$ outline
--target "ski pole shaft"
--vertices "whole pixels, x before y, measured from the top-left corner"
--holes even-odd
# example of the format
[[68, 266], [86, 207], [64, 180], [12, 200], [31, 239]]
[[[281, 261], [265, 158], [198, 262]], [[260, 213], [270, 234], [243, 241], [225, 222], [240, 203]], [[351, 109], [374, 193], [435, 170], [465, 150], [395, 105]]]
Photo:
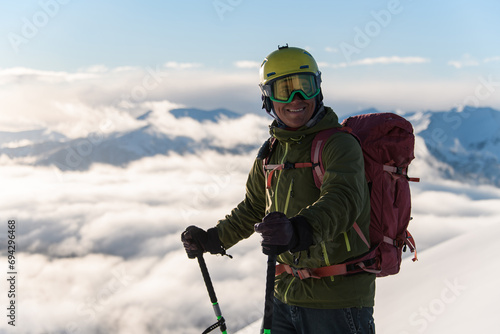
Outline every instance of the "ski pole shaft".
[[210, 299], [212, 303], [216, 303], [217, 302], [217, 298], [215, 292], [208, 270], [207, 266], [202, 254], [197, 256], [198, 261], [203, 277], [209, 296]]
[[273, 314], [274, 294], [275, 274], [276, 258], [276, 254], [268, 254], [267, 267], [266, 287], [265, 294], [265, 302], [264, 317], [263, 324], [264, 334], [271, 334], [272, 322]]
[[209, 296], [210, 300], [211, 300], [215, 315], [216, 315], [218, 322], [220, 322], [220, 329], [223, 334], [227, 334], [225, 322], [220, 309], [215, 292], [208, 270], [207, 266], [202, 254], [197, 256], [198, 261], [202, 274]]

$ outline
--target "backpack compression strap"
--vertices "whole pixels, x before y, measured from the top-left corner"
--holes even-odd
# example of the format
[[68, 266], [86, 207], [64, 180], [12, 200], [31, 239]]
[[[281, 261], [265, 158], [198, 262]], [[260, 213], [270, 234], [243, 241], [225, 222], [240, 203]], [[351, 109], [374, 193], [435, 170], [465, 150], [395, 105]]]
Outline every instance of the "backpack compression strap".
[[413, 178], [408, 176], [408, 168], [394, 167], [396, 166], [386, 165], [383, 165], [383, 170], [390, 173], [398, 175], [404, 175], [409, 180], [407, 181], [415, 182], [419, 182], [420, 180], [420, 178]]
[[395, 239], [392, 239], [386, 236], [383, 237], [383, 241], [388, 244], [395, 246], [397, 248], [403, 248], [403, 251], [405, 251], [407, 246], [412, 254], [414, 252], [414, 256], [412, 260], [414, 262], [418, 260], [417, 255], [416, 244], [414, 239], [411, 234], [407, 229], [405, 232], [404, 232], [399, 236]]

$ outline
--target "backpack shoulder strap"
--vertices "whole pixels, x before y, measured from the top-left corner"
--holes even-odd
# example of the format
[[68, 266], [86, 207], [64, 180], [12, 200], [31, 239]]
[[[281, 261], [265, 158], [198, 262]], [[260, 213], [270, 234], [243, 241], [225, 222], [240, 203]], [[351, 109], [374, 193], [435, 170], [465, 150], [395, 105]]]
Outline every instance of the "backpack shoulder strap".
[[[316, 187], [320, 189], [323, 181], [324, 173], [324, 168], [322, 160], [322, 153], [325, 145], [327, 141], [334, 133], [341, 132], [350, 133], [360, 144], [360, 139], [353, 133], [351, 128], [346, 126], [332, 128], [320, 131], [313, 140], [311, 152], [311, 160], [313, 164], [313, 174]], [[370, 250], [370, 244], [368, 240], [361, 230], [357, 222], [354, 222], [353, 227], [356, 232], [368, 248]]]
[[321, 187], [323, 180], [324, 174], [324, 170], [322, 158], [322, 153], [325, 145], [329, 138], [335, 133], [340, 132], [338, 131], [348, 133], [353, 135], [351, 128], [343, 126], [344, 127], [338, 127], [326, 129], [321, 131], [317, 133], [313, 140], [311, 151], [311, 161], [313, 165], [313, 173], [315, 184], [318, 189]]
[[269, 137], [263, 144], [260, 148], [257, 155], [257, 159], [262, 160], [264, 175], [265, 173], [266, 167], [269, 163], [272, 154], [274, 149], [277, 144], [277, 141], [275, 137]]

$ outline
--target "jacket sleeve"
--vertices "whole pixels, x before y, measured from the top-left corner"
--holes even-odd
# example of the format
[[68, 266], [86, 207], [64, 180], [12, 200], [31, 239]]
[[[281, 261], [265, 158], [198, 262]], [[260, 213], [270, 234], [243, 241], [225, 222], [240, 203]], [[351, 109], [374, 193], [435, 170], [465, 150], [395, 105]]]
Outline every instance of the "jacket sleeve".
[[237, 205], [225, 219], [221, 220], [217, 223], [218, 234], [224, 248], [228, 249], [241, 240], [249, 237], [254, 231], [254, 225], [262, 220], [265, 214], [265, 179], [262, 167], [262, 160], [256, 159], [247, 179], [246, 188], [246, 192], [244, 200]]
[[320, 196], [317, 201], [302, 210], [299, 214], [305, 217], [313, 229], [314, 241], [319, 242], [332, 240], [352, 227], [353, 223], [359, 219], [365, 220], [369, 219], [369, 196], [364, 169], [364, 160], [360, 145], [352, 135], [344, 133], [335, 133], [324, 146], [323, 153], [323, 165], [325, 170], [323, 182], [320, 191]]

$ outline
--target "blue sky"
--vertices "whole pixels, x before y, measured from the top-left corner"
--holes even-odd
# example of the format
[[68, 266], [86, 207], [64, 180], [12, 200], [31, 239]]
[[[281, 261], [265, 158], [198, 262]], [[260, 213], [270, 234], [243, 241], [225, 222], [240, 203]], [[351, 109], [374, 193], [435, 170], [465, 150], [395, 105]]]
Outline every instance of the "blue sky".
[[[395, 0], [329, 1], [237, 0], [163, 1], [117, 1], [40, 0], [17, 2], [2, 2], [0, 14], [0, 85], [8, 89], [28, 72], [46, 75], [70, 75], [101, 72], [102, 83], [112, 86], [127, 81], [122, 77], [111, 80], [112, 72], [118, 68], [133, 68], [144, 73], [148, 68], [169, 70], [167, 82], [152, 98], [163, 99], [182, 105], [208, 108], [225, 107], [241, 112], [260, 112], [260, 98], [258, 88], [258, 65], [267, 54], [284, 44], [307, 48], [317, 60], [323, 73], [323, 87], [326, 102], [348, 112], [370, 107], [393, 110], [444, 109], [459, 105], [481, 85], [484, 92], [478, 104], [496, 106], [500, 104], [498, 89], [500, 78], [500, 45], [498, 41], [500, 2], [492, 0], [467, 1]], [[197, 91], [195, 96], [178, 92], [180, 88]], [[225, 87], [239, 90], [230, 95]], [[100, 85], [96, 79], [91, 85]]]
[[[314, 52], [318, 61], [339, 62], [346, 61], [342, 53], [327, 52], [324, 48], [339, 49], [343, 42], [355, 46], [357, 31], [372, 33], [368, 43], [353, 59], [387, 56], [416, 56], [428, 58], [437, 63], [459, 60], [466, 53], [480, 60], [500, 55], [500, 47], [496, 41], [499, 29], [500, 2], [494, 1], [436, 1], [426, 0], [372, 1], [293, 1], [223, 0], [179, 1], [113, 1], [42, 0], [4, 3], [0, 16], [2, 33], [0, 62], [3, 67], [22, 66], [54, 70], [70, 70], [100, 64], [111, 67], [120, 66], [145, 66], [168, 61], [203, 63], [207, 67], [226, 68], [239, 59], [259, 61], [280, 43], [308, 47]], [[37, 32], [24, 28], [27, 20], [34, 26]], [[11, 34], [27, 38], [21, 42]]]

